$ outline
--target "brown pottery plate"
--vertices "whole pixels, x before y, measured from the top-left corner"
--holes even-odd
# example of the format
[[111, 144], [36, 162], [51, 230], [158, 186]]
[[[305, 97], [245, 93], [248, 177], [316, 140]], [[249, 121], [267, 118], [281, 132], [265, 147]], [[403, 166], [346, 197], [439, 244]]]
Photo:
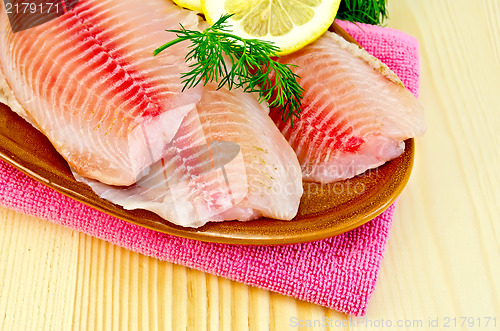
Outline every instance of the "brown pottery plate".
[[[413, 139], [407, 139], [405, 151], [401, 156], [379, 167], [354, 178], [331, 184], [322, 184], [304, 181], [304, 194], [301, 200], [298, 214], [292, 221], [280, 221], [264, 218], [248, 222], [231, 221], [219, 223], [209, 223], [202, 227], [196, 229], [177, 226], [148, 211], [142, 210], [126, 210], [106, 200], [100, 198], [87, 186], [75, 180], [66, 162], [55, 150], [47, 138], [4, 105], [0, 103], [0, 158], [36, 180], [68, 196], [104, 212], [137, 225], [173, 235], [204, 241], [221, 243], [267, 245], [297, 243], [318, 240], [337, 235], [360, 226], [380, 214], [394, 202], [405, 186], [411, 174], [415, 150]], [[356, 42], [334, 22], [331, 29], [351, 42]]]

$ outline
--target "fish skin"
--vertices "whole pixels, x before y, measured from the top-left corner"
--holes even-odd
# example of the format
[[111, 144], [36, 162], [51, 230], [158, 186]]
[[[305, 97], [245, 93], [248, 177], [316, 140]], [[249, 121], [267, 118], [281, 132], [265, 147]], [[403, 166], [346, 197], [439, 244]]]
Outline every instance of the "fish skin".
[[196, 14], [180, 9], [170, 1], [156, 0], [147, 1], [131, 0], [82, 0], [71, 11], [56, 19], [28, 30], [12, 33], [4, 6], [0, 6], [0, 74], [3, 78], [3, 93], [12, 95], [3, 101], [47, 136], [56, 149], [79, 174], [113, 185], [131, 185], [137, 180], [143, 170], [162, 157], [164, 146], [170, 142], [186, 115], [195, 108], [201, 97], [201, 87], [182, 92], [181, 73], [189, 70], [184, 60], [186, 45], [177, 45], [155, 58], [152, 54], [154, 49], [176, 36], [163, 30], [177, 27], [181, 23], [188, 28], [197, 25], [199, 20]]
[[300, 76], [299, 82], [305, 90], [302, 102], [302, 111], [299, 119], [294, 119], [293, 128], [290, 121], [283, 121], [278, 109], [271, 109], [271, 116], [298, 156], [304, 180], [326, 183], [349, 178], [381, 165], [403, 153], [405, 139], [421, 135], [425, 132], [426, 128], [422, 106], [397, 77], [387, 66], [364, 50], [333, 33], [327, 32], [313, 43], [294, 53], [280, 58], [280, 62], [298, 65], [292, 70]]
[[[77, 179], [87, 184], [100, 196], [122, 206], [126, 209], [146, 209], [154, 212], [175, 224], [188, 227], [199, 227], [209, 222], [229, 220], [249, 221], [263, 216], [276, 219], [290, 220], [296, 215], [303, 190], [299, 164], [296, 155], [269, 117], [267, 105], [259, 103], [253, 95], [237, 90], [218, 89], [215, 83], [205, 85], [201, 101], [197, 105], [197, 110], [189, 113], [184, 120], [176, 136], [167, 148], [165, 157], [153, 164], [148, 173], [134, 185], [124, 188], [118, 188], [83, 178], [77, 175]], [[231, 161], [224, 164], [224, 173], [209, 163], [209, 158], [192, 152], [196, 147], [215, 142], [225, 142], [240, 146], [236, 157], [230, 156]], [[219, 154], [225, 154], [228, 150], [222, 150]]]

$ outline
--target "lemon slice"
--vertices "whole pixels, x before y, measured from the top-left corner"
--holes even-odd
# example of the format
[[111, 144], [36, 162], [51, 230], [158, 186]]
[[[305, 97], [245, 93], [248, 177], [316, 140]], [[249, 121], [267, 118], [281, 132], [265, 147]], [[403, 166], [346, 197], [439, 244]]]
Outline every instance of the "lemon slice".
[[197, 12], [201, 13], [202, 11], [201, 3], [200, 0], [173, 0], [174, 3], [180, 6], [191, 10]]
[[234, 34], [244, 38], [256, 38], [271, 41], [280, 47], [279, 55], [284, 55], [297, 50], [312, 42], [324, 33], [332, 23], [336, 15], [341, 0], [258, 0], [254, 1], [244, 0], [201, 0], [202, 9], [209, 24], [214, 24], [223, 14], [234, 14], [228, 21], [232, 28]]

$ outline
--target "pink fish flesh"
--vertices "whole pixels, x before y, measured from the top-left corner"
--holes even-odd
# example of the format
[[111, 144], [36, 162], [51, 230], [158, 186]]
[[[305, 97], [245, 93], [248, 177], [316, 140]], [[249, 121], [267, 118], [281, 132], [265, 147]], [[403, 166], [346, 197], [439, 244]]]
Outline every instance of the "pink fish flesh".
[[315, 42], [294, 53], [280, 58], [280, 62], [298, 65], [294, 70], [301, 78], [300, 83], [305, 90], [300, 118], [294, 121], [293, 128], [290, 121], [283, 121], [278, 109], [271, 110], [271, 116], [296, 153], [300, 163], [304, 180], [322, 182], [332, 182], [352, 177], [372, 168], [377, 167], [403, 153], [405, 139], [424, 134], [426, 127], [421, 104], [403, 85], [397, 76], [384, 64], [364, 50], [333, 33], [327, 32]]

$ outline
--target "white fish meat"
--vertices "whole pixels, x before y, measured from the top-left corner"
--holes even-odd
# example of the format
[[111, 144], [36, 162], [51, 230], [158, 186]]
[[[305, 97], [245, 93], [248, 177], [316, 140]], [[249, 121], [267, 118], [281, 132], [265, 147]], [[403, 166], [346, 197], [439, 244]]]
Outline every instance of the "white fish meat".
[[283, 121], [278, 110], [271, 110], [271, 116], [298, 156], [304, 180], [327, 183], [349, 178], [362, 173], [368, 169], [374, 168], [402, 154], [404, 150], [404, 139], [421, 135], [426, 131], [422, 105], [417, 100], [403, 85], [397, 76], [384, 64], [356, 45], [350, 43], [334, 33], [327, 32], [315, 42], [294, 53], [280, 58], [280, 62], [298, 65], [293, 71], [301, 76], [300, 83], [305, 90], [300, 118], [295, 120], [292, 128], [290, 121]]
[[90, 185], [97, 194], [128, 209], [140, 208], [150, 210], [178, 225], [194, 227], [199, 227], [210, 221], [236, 220], [245, 221], [263, 217], [290, 220], [296, 215], [303, 191], [300, 168], [295, 154], [268, 115], [268, 108], [256, 100], [254, 96], [238, 90], [229, 91], [225, 89], [217, 90], [215, 83], [205, 86], [202, 98], [196, 110], [189, 113], [171, 144], [167, 148], [165, 157], [153, 165], [148, 174], [142, 177], [135, 185], [125, 188], [118, 188], [82, 178], [77, 178]]
[[159, 0], [144, 1], [134, 0], [81, 0], [72, 10], [62, 16], [30, 29], [13, 33], [4, 6], [0, 6], [0, 73], [4, 78], [4, 90], [13, 90], [9, 97], [9, 105], [48, 137], [56, 149], [80, 175], [114, 185], [129, 185], [134, 183], [143, 169], [161, 158], [165, 146], [171, 141], [186, 114], [193, 109], [201, 97], [201, 88], [181, 92], [182, 88], [180, 74], [188, 69], [184, 61], [187, 46], [177, 45], [168, 52], [155, 58], [152, 54], [154, 49], [174, 36], [163, 30], [179, 26], [179, 22], [189, 28], [198, 24], [198, 17], [193, 13], [181, 10], [171, 2]]
[[[189, 70], [184, 62], [186, 45], [179, 44], [153, 59], [152, 50], [172, 38], [164, 29], [178, 28], [178, 24], [194, 29], [204, 27], [196, 16], [165, 1], [142, 2], [137, 0], [93, 1], [79, 1], [71, 13], [35, 28], [14, 33], [9, 28], [5, 13], [0, 13], [1, 27], [5, 32], [0, 37], [0, 51], [0, 65], [4, 79], [0, 75], [0, 99], [46, 135], [70, 165], [76, 178], [88, 184], [98, 195], [127, 209], [144, 209], [153, 211], [173, 223], [183, 226], [198, 227], [210, 221], [237, 220], [245, 221], [261, 217], [289, 220], [296, 215], [302, 192], [302, 181], [297, 157], [268, 115], [269, 109], [266, 104], [259, 104], [255, 97], [238, 90], [217, 89], [213, 84], [181, 92], [180, 74]], [[36, 61], [37, 65], [22, 59], [18, 54], [25, 54]], [[77, 39], [58, 47], [58, 43], [73, 36]], [[94, 39], [101, 41], [96, 47]]]

